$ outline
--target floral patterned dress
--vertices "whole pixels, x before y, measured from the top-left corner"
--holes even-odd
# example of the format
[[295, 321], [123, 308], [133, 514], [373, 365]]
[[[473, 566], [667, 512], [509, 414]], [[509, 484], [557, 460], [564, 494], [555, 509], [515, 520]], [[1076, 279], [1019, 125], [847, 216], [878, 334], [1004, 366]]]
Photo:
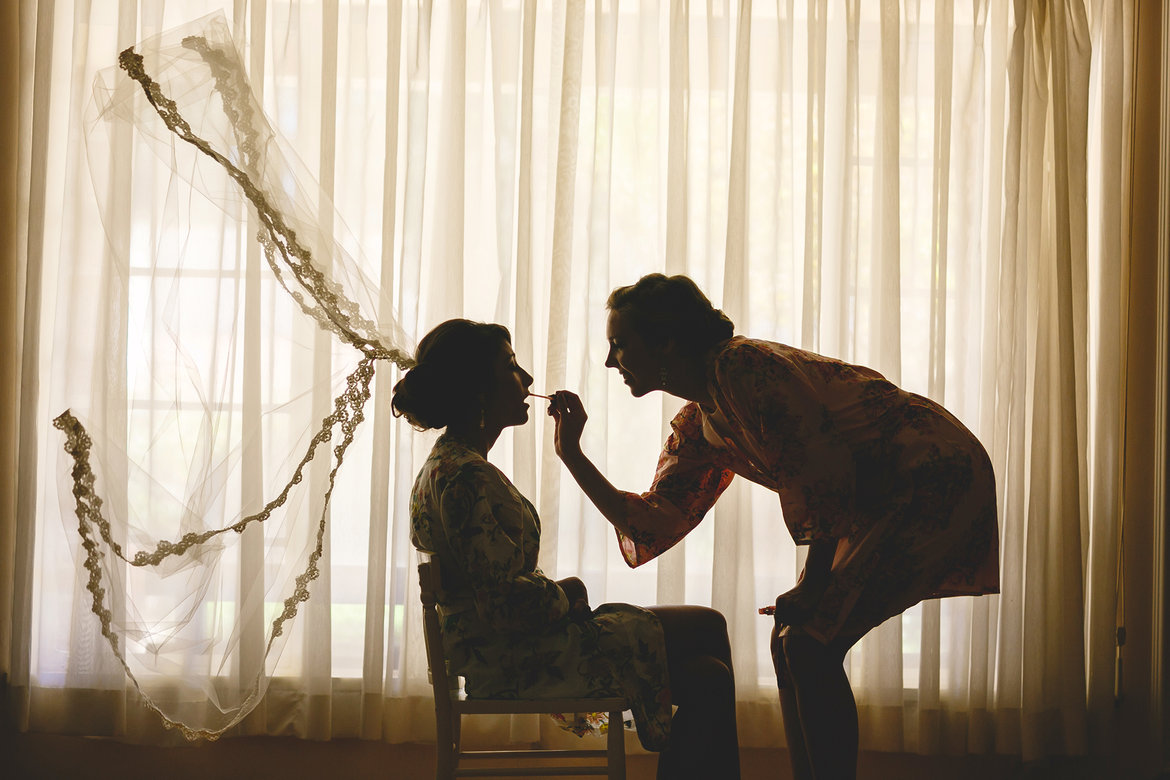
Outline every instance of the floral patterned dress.
[[998, 593], [998, 528], [994, 474], [984, 447], [956, 418], [931, 400], [899, 389], [878, 372], [777, 343], [735, 337], [718, 353], [708, 385], [714, 405], [686, 404], [674, 419], [649, 493], [625, 493], [626, 515], [618, 530], [618, 540], [628, 565], [639, 566], [673, 546], [700, 522], [736, 473], [778, 493], [785, 523], [797, 545], [819, 540], [839, 540], [828, 588], [805, 630], [826, 644], [838, 636], [855, 637], [926, 598]]
[[583, 619], [569, 616], [569, 600], [560, 586], [536, 568], [541, 526], [534, 507], [501, 472], [472, 449], [441, 435], [417, 477], [411, 497], [412, 541], [415, 547], [438, 558], [443, 579], [437, 603], [446, 654], [454, 671], [465, 677], [465, 689], [469, 697], [538, 698], [623, 695], [630, 703], [639, 739], [648, 750], [661, 751], [667, 746], [672, 711], [664, 639], [660, 620], [650, 611], [627, 604], [603, 604]]

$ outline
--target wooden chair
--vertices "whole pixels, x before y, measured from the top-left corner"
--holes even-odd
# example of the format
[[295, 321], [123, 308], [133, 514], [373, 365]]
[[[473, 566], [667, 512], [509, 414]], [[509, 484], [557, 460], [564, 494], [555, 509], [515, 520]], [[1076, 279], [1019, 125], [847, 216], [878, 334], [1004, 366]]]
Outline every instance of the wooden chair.
[[[628, 707], [624, 698], [499, 699], [467, 698], [460, 688], [459, 678], [448, 672], [436, 608], [436, 592], [442, 587], [437, 559], [431, 558], [420, 563], [419, 570], [426, 650], [435, 704], [437, 753], [436, 779], [443, 780], [458, 777], [488, 777], [596, 775], [621, 780], [626, 778], [622, 712]], [[460, 745], [461, 717], [472, 714], [488, 714], [553, 713], [608, 712], [610, 720], [606, 749], [574, 750], [534, 749], [464, 751]], [[527, 760], [541, 758], [600, 760], [604, 763], [548, 766], [490, 766], [460, 767], [462, 760], [495, 759]]]

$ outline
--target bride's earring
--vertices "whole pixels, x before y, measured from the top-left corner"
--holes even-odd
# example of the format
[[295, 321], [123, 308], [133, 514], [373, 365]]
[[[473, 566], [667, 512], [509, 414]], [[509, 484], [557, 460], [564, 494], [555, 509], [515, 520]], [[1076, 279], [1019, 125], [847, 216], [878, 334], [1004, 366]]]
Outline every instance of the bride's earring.
[[667, 369], [665, 365], [660, 368], [660, 388], [665, 389], [667, 382]]
[[481, 407], [481, 411], [479, 423], [479, 428], [481, 432], [485, 429], [485, 411], [484, 407]]

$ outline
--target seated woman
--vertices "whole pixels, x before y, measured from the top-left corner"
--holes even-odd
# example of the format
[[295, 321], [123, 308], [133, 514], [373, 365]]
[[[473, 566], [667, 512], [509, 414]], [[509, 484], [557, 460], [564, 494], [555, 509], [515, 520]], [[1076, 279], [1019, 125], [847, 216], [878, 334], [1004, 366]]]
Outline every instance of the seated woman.
[[732, 668], [725, 621], [720, 613], [703, 607], [662, 607], [649, 610], [626, 604], [605, 604], [591, 610], [581, 580], [552, 581], [537, 568], [541, 524], [533, 506], [486, 457], [504, 428], [527, 422], [530, 375], [516, 363], [506, 327], [451, 319], [434, 328], [419, 344], [416, 364], [393, 389], [392, 409], [419, 430], [445, 429], [419, 473], [411, 497], [412, 543], [439, 559], [443, 580], [439, 606], [445, 649], [455, 672], [464, 676], [468, 696], [541, 698], [620, 694], [630, 702], [639, 738], [645, 749], [660, 752], [658, 778], [739, 778]]

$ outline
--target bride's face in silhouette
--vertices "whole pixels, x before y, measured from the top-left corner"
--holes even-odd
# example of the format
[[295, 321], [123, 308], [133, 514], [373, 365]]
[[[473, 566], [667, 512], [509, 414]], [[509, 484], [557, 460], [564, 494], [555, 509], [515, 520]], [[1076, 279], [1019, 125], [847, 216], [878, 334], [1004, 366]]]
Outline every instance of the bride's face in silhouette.
[[533, 377], [517, 364], [514, 352], [510, 344], [504, 340], [500, 346], [497, 356], [493, 364], [493, 377], [489, 387], [488, 399], [484, 412], [485, 420], [493, 422], [502, 429], [511, 426], [525, 424], [528, 419], [529, 405], [527, 401], [529, 390], [533, 382]]

